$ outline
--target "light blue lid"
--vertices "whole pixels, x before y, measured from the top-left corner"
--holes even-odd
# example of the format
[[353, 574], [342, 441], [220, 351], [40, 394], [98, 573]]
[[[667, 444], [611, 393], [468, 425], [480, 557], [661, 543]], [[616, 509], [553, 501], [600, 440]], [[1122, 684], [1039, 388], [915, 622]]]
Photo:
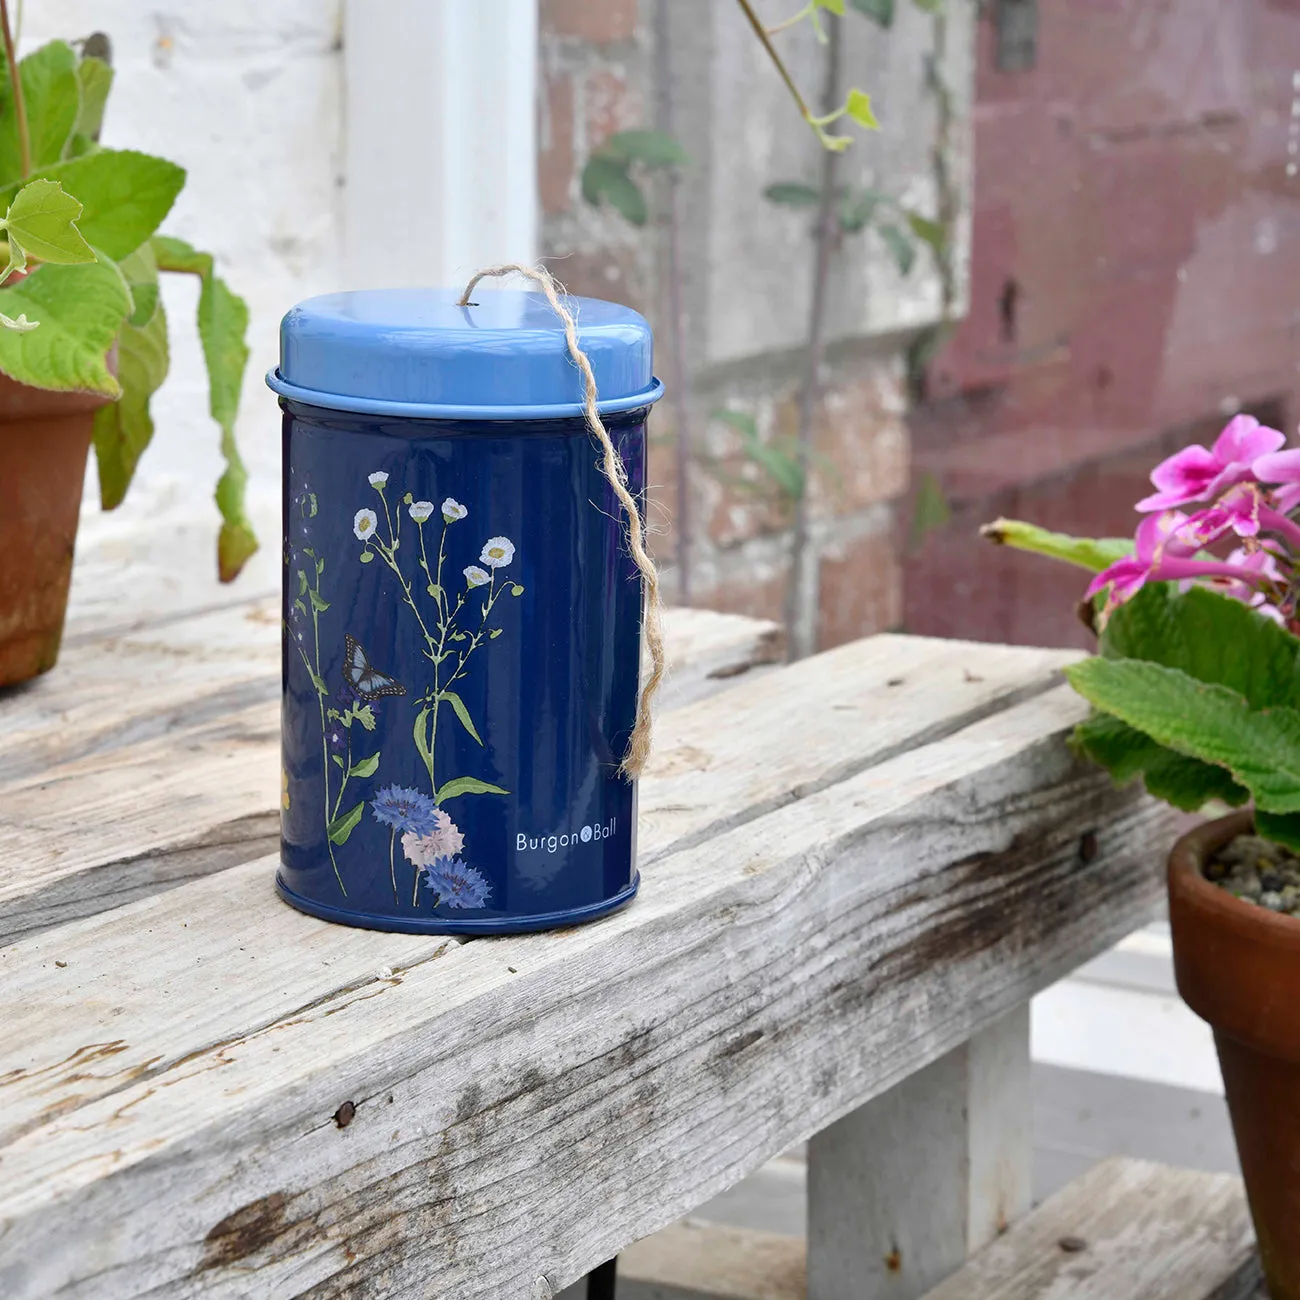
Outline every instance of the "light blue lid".
[[[458, 291], [407, 289], [344, 292], [311, 298], [294, 307], [282, 320], [280, 367], [266, 376], [269, 386], [284, 397], [329, 409], [410, 418], [506, 419], [567, 417], [582, 414], [582, 378], [568, 353], [563, 325], [541, 293], [478, 286], [471, 306], [457, 307]], [[647, 406], [662, 394], [662, 385], [653, 377], [652, 334], [646, 319], [627, 307], [592, 298], [571, 297], [563, 300], [576, 317], [580, 345], [592, 364], [601, 414]]]

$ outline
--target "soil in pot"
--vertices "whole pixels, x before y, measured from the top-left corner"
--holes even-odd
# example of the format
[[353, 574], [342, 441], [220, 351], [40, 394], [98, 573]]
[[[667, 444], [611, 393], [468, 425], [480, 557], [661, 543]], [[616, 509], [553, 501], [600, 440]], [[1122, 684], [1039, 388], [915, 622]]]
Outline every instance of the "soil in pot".
[[1300, 919], [1293, 915], [1293, 891], [1300, 887], [1292, 872], [1300, 866], [1291, 855], [1252, 836], [1251, 814], [1239, 813], [1198, 828], [1178, 842], [1169, 861], [1170, 914], [1178, 988], [1186, 1002], [1213, 1028], [1238, 1150], [1272, 1300], [1300, 1300]]
[[0, 375], [0, 687], [20, 682], [50, 669], [57, 659], [67, 603], [87, 456], [93, 430], [94, 412], [110, 399], [85, 392], [59, 393], [30, 388]]

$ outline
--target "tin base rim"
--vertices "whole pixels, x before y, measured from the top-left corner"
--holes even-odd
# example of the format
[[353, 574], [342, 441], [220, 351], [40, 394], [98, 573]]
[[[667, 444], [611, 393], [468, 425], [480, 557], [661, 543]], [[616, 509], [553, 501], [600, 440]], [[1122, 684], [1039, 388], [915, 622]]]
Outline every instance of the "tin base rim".
[[627, 887], [611, 898], [579, 908], [527, 916], [483, 918], [455, 920], [432, 917], [426, 919], [378, 916], [355, 912], [306, 898], [287, 887], [279, 871], [276, 876], [276, 890], [282, 899], [297, 910], [332, 923], [385, 932], [436, 935], [467, 934], [487, 935], [520, 933], [570, 927], [601, 918], [629, 903], [639, 890], [640, 876], [638, 870]]

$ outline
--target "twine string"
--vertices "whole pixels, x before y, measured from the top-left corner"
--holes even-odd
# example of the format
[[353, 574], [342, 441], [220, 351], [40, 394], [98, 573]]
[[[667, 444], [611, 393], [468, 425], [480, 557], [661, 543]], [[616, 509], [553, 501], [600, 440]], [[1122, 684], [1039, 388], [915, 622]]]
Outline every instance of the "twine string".
[[536, 282], [563, 325], [568, 351], [583, 378], [583, 410], [586, 421], [603, 452], [602, 470], [626, 514], [626, 536], [629, 550], [644, 583], [642, 624], [651, 660], [650, 672], [640, 690], [635, 724], [619, 770], [629, 781], [640, 777], [650, 753], [652, 741], [652, 703], [666, 673], [666, 655], [662, 623], [662, 604], [657, 567], [645, 547], [645, 526], [637, 501], [628, 487], [626, 468], [597, 410], [597, 387], [591, 364], [580, 345], [574, 316], [562, 301], [563, 288], [546, 268], [517, 264], [504, 264], [481, 269], [471, 278], [456, 305], [470, 307], [470, 296], [480, 280], [518, 274]]

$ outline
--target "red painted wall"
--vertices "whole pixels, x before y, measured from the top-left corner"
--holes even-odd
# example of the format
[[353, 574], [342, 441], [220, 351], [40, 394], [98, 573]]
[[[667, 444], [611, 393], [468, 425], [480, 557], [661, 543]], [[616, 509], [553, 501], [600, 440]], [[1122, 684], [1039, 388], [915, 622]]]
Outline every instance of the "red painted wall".
[[905, 565], [905, 621], [910, 632], [1026, 643], [1087, 644], [1072, 615], [1083, 574], [998, 549], [974, 537], [979, 523], [1005, 513], [1073, 532], [1131, 533], [1148, 468], [1176, 445], [1213, 435], [1228, 413], [1242, 408], [1270, 418], [1294, 436], [1300, 402], [1300, 0], [1039, 0], [1036, 64], [1029, 71], [997, 71], [994, 0], [981, 21], [975, 117], [975, 188], [971, 312], [929, 370], [926, 399], [913, 416], [914, 479], [931, 474], [949, 502], [953, 519], [914, 548]]

